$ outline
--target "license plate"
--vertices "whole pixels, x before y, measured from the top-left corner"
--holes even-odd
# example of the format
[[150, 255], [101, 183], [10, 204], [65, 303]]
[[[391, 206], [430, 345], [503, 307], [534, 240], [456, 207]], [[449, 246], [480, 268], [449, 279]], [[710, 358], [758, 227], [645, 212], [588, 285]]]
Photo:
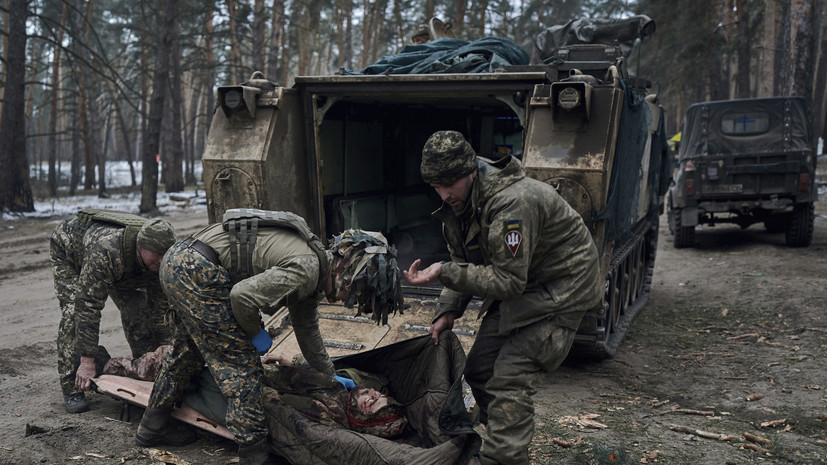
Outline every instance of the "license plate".
[[705, 185], [703, 188], [703, 193], [714, 194], [739, 193], [743, 191], [743, 184], [721, 184], [719, 185]]

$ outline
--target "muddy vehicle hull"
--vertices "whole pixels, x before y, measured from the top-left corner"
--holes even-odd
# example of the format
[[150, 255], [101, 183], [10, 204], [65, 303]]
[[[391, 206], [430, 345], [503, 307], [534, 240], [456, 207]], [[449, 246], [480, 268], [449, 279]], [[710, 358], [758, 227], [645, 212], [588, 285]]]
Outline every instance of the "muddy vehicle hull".
[[[656, 248], [658, 221], [665, 192], [662, 167], [668, 157], [659, 106], [636, 89], [607, 61], [598, 79], [569, 78], [571, 70], [561, 71], [559, 65], [522, 66], [485, 74], [457, 74], [297, 77], [294, 87], [260, 91], [254, 117], [244, 105], [237, 112], [216, 111], [203, 160], [210, 221], [218, 221], [226, 208], [251, 207], [294, 211], [304, 217], [319, 236], [328, 238], [346, 228], [381, 230], [398, 249], [400, 267], [407, 267], [417, 257], [427, 263], [448, 258], [439, 222], [430, 217], [442, 202], [418, 174], [422, 147], [432, 132], [448, 129], [461, 130], [480, 156], [495, 159], [509, 154], [521, 158], [528, 175], [554, 186], [583, 217], [601, 253], [601, 270], [606, 279], [606, 299], [600, 307], [589, 310], [577, 335], [577, 350], [601, 357], [613, 356], [634, 314], [647, 302]], [[439, 288], [405, 288], [408, 297], [421, 303], [423, 296], [436, 297]], [[257, 138], [254, 153], [238, 151], [248, 138]], [[617, 142], [635, 139], [635, 144]]]
[[763, 223], [767, 230], [774, 233], [785, 232], [787, 245], [795, 247], [808, 246], [812, 241], [814, 214], [813, 204], [817, 196], [815, 177], [816, 158], [812, 149], [805, 101], [797, 97], [773, 98], [707, 102], [690, 106], [685, 120], [676, 181], [669, 194], [669, 223], [676, 248], [693, 247], [695, 240], [695, 226], [733, 223], [745, 228], [757, 223]]

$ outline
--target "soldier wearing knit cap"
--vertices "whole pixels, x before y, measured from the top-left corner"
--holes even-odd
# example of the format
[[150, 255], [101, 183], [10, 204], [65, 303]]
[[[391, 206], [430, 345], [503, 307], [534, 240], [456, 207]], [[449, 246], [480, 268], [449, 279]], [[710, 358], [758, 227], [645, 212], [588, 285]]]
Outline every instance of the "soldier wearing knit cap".
[[436, 190], [444, 204], [433, 215], [442, 221], [451, 261], [435, 263], [422, 270], [417, 269], [422, 261], [417, 260], [403, 273], [410, 284], [421, 285], [438, 280], [444, 287], [439, 299], [430, 332], [436, 344], [441, 331], [450, 331], [474, 295], [485, 298], [480, 313], [482, 321], [474, 343], [468, 354], [464, 375], [477, 402], [481, 423], [486, 425], [487, 435], [480, 456], [481, 464], [529, 465], [528, 446], [534, 433], [532, 397], [536, 391], [536, 373], [553, 371], [567, 355], [584, 312], [600, 304], [603, 293], [600, 285], [597, 249], [582, 219], [550, 185], [527, 177], [519, 160], [509, 156], [494, 162], [479, 158], [459, 131], [439, 131], [429, 138], [422, 151], [421, 176]]
[[59, 224], [51, 236], [50, 255], [56, 290], [62, 314], [57, 338], [58, 358], [58, 371], [66, 409], [71, 413], [81, 413], [89, 408], [83, 391], [91, 389], [91, 380], [95, 375], [94, 359], [98, 349], [101, 313], [108, 297], [112, 299], [120, 312], [125, 336], [134, 357], [138, 357], [171, 341], [172, 331], [163, 321], [169, 306], [159, 282], [158, 271], [162, 257], [175, 240], [175, 233], [171, 224], [161, 219], [147, 220], [139, 216], [115, 211], [88, 209]]

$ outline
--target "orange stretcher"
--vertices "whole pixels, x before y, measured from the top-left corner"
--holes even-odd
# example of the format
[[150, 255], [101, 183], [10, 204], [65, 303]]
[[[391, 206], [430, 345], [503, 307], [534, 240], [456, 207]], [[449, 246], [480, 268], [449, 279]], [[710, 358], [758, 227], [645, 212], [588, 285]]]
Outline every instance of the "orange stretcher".
[[[97, 392], [116, 398], [131, 404], [146, 407], [152, 390], [153, 383], [148, 381], [142, 381], [120, 376], [110, 375], [102, 375], [92, 380], [97, 387]], [[234, 436], [227, 428], [207, 418], [186, 404], [182, 404], [181, 407], [177, 407], [173, 410], [172, 417], [179, 420], [214, 434], [233, 440]]]

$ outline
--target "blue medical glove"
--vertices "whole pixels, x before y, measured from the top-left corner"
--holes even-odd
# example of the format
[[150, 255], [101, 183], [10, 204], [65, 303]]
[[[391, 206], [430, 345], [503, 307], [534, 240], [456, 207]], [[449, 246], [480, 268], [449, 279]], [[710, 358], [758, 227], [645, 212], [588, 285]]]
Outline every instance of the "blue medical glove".
[[259, 333], [255, 337], [250, 340], [259, 353], [261, 355], [265, 355], [270, 348], [272, 344], [272, 340], [268, 332], [263, 328], [261, 328]]
[[334, 379], [338, 381], [344, 386], [347, 391], [349, 391], [355, 387], [355, 382], [352, 380], [348, 378], [334, 375]]

